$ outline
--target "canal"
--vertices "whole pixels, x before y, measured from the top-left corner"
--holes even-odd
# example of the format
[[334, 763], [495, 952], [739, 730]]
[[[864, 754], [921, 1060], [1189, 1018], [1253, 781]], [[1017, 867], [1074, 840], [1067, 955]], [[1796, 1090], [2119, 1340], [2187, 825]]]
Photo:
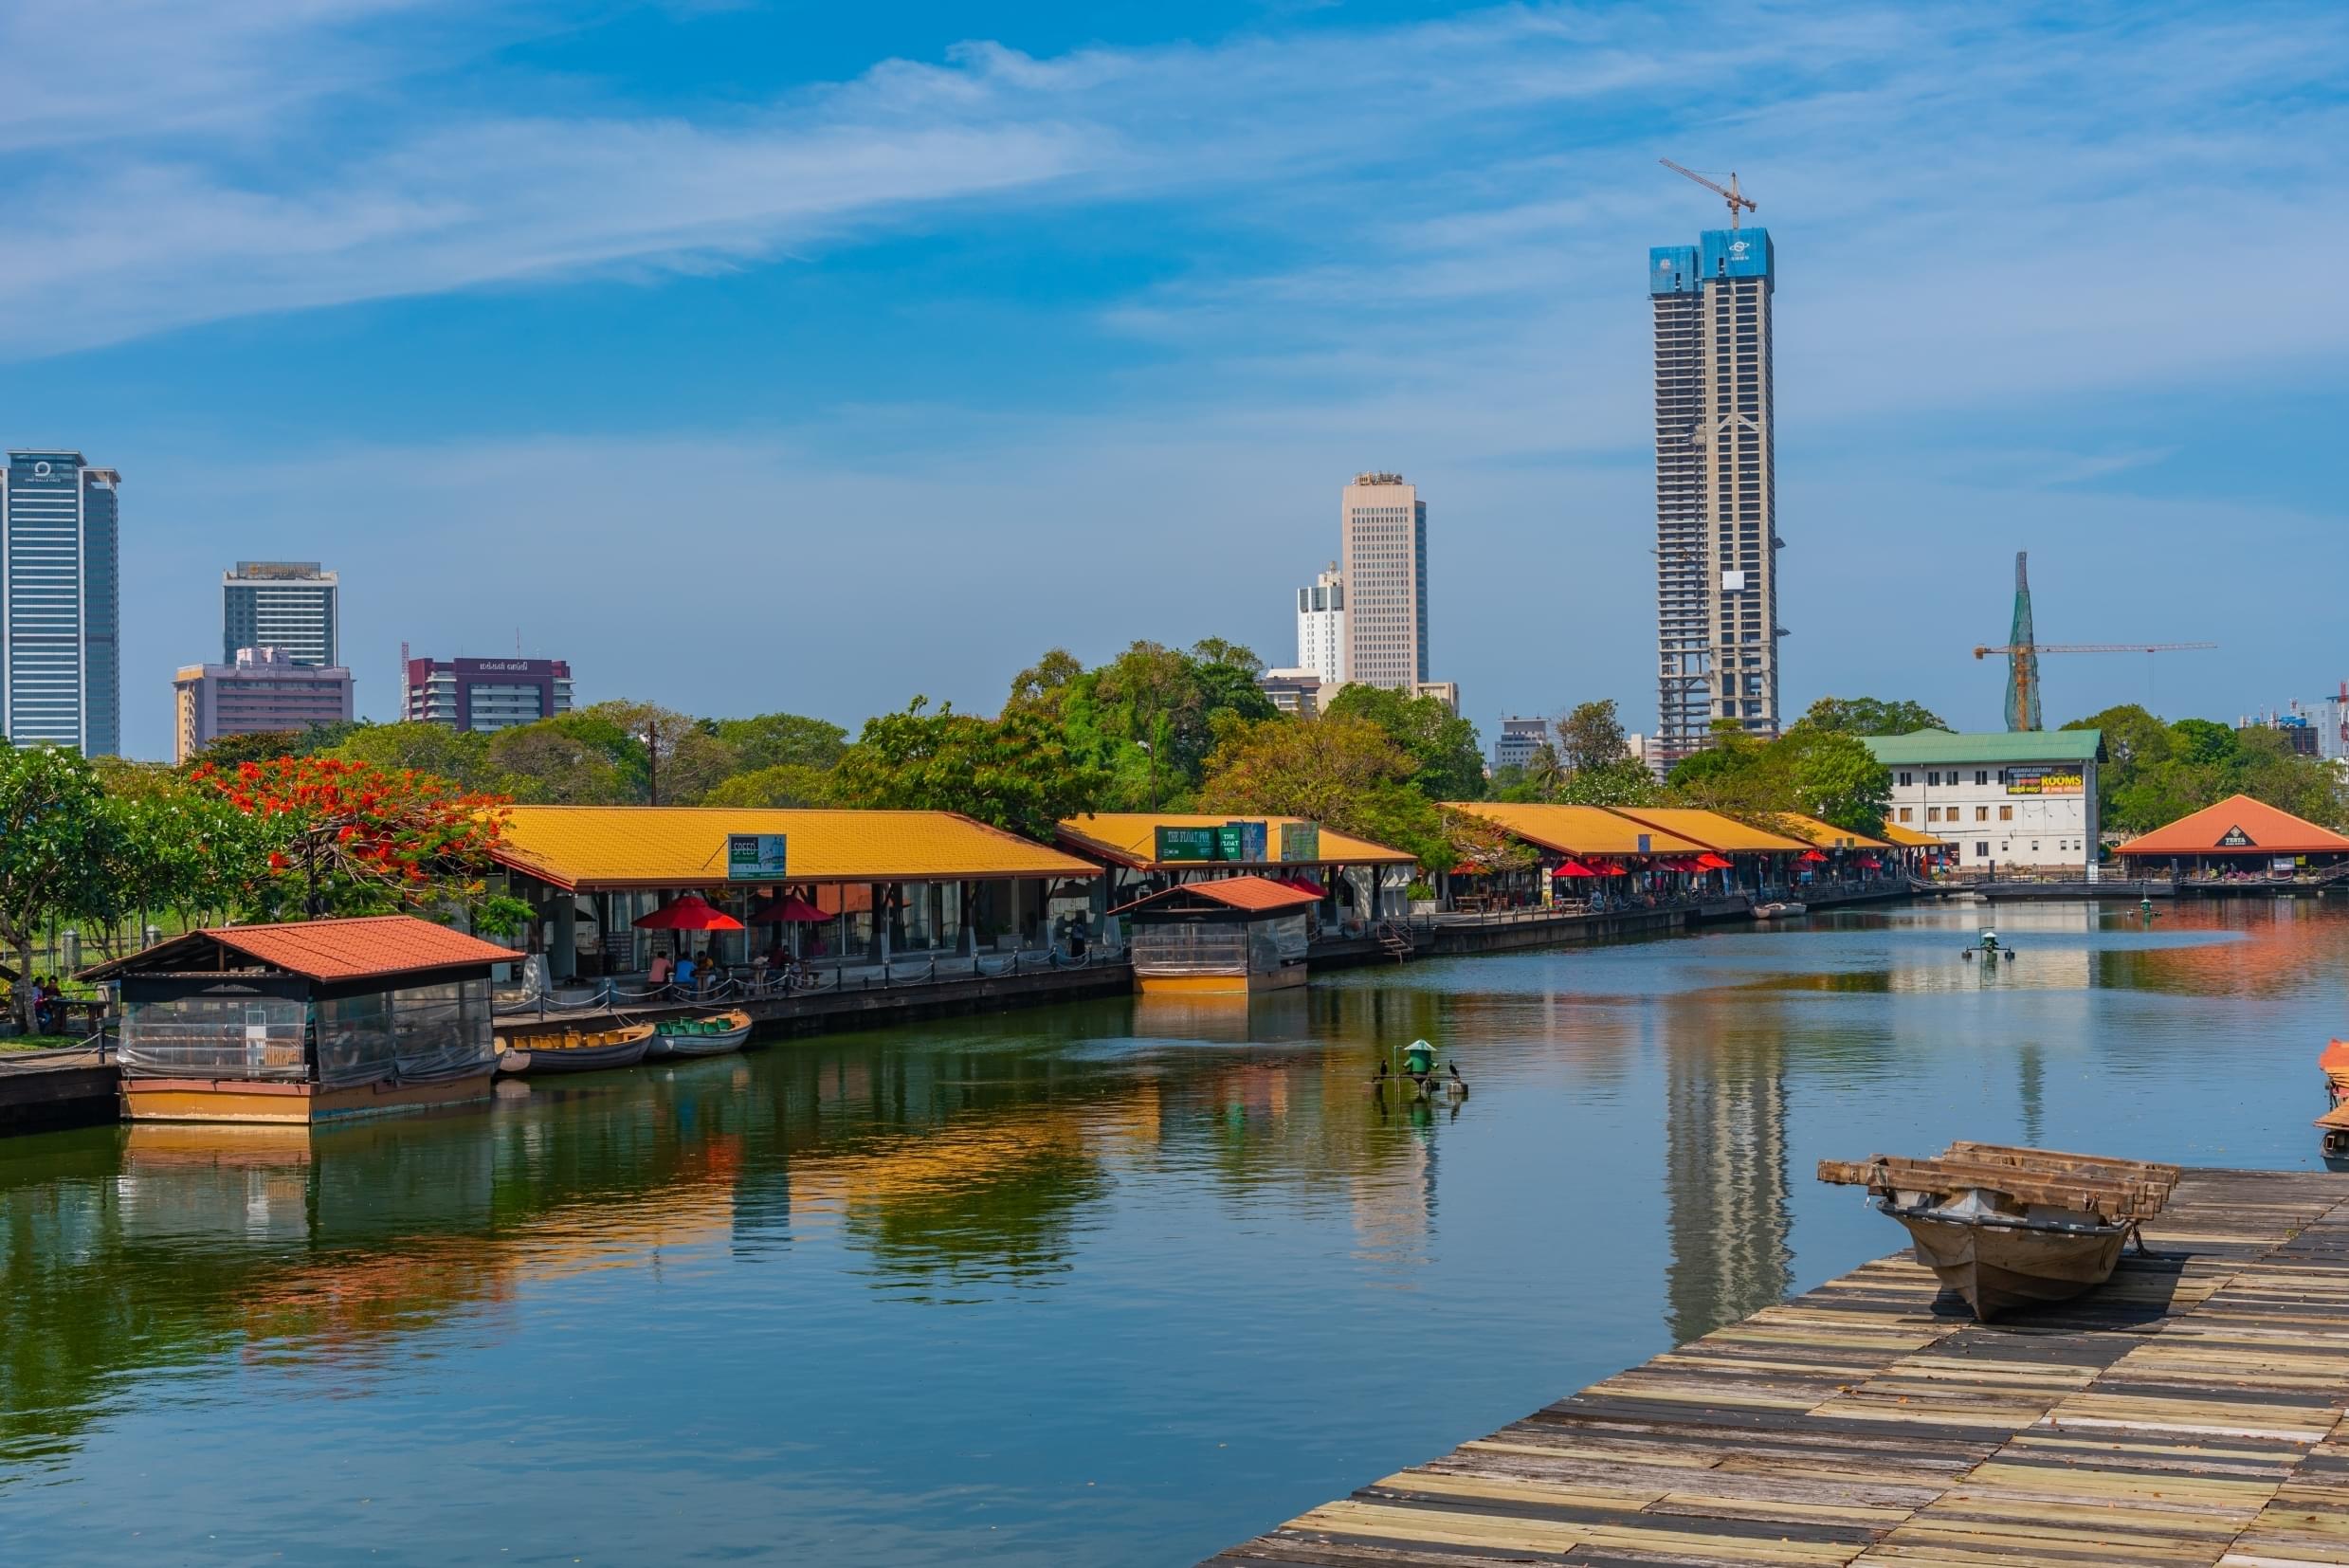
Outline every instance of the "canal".
[[[1795, 925], [1352, 972], [1237, 1012], [1193, 1004], [1098, 1003], [787, 1044], [743, 1057], [523, 1086], [483, 1108], [288, 1138], [224, 1129], [112, 1128], [0, 1142], [0, 1535], [10, 1561], [697, 1561], [767, 1558], [831, 1563], [1184, 1563], [1896, 1246], [1896, 1230], [1809, 1174], [1819, 1157], [1933, 1151], [1958, 1135], [2203, 1164], [2312, 1168], [2322, 1041], [2349, 1030], [2349, 917], [2311, 902], [2182, 903], [2147, 925], [2133, 908], [2002, 907], [1994, 920], [2020, 957], [1989, 969], [1958, 954], [1989, 914], [1966, 905], [1823, 916]], [[1376, 1048], [1421, 1035], [1440, 1043], [1473, 1086], [1458, 1107], [1382, 1103], [1364, 1085]]]

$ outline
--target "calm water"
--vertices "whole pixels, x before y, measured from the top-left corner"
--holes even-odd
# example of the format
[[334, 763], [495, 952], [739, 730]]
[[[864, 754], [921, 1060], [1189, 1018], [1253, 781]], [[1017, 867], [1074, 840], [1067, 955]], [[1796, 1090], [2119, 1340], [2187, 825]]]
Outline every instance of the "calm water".
[[[1357, 972], [1245, 1012], [1120, 1001], [786, 1045], [745, 1057], [524, 1088], [484, 1109], [283, 1140], [217, 1130], [115, 1129], [0, 1142], [0, 1537], [9, 1561], [680, 1561], [772, 1558], [831, 1563], [1183, 1563], [1896, 1245], [1895, 1229], [1808, 1174], [1818, 1157], [1932, 1150], [1958, 1135], [2208, 1163], [2311, 1167], [2319, 1046], [2344, 1018], [2349, 918], [2285, 902], [2169, 911], [2147, 932], [2131, 913], [2066, 905], [1997, 913], [2022, 958], [1990, 973], [1957, 957], [1980, 919], [1966, 907], [1820, 919], [1801, 926]], [[1462, 1108], [1382, 1110], [1362, 1086], [1375, 1046], [1422, 1034], [1451, 1048], [1474, 1088]]]

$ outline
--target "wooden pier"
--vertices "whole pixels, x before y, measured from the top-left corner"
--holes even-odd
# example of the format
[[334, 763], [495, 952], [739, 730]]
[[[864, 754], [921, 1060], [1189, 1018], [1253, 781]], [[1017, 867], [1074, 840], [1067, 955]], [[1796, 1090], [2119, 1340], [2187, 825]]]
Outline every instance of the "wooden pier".
[[1214, 1567], [1497, 1568], [1498, 1564], [1903, 1565], [1906, 1568], [2082, 1568], [2107, 1563], [2287, 1568], [2349, 1562], [2349, 1175], [2195, 1170], [2145, 1231], [2150, 1255], [2126, 1257], [2110, 1284], [2070, 1304], [1980, 1325], [1903, 1251], [1624, 1372], [1426, 1465], [1389, 1476], [1210, 1560]]

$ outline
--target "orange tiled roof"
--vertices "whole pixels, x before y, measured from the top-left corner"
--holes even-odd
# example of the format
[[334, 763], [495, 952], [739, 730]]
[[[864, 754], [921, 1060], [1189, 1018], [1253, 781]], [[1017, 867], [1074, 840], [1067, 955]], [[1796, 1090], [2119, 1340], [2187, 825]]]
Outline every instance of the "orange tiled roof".
[[[2246, 795], [2237, 794], [2118, 847], [2115, 853], [2125, 856], [2258, 855], [2349, 852], [2349, 838]], [[2225, 844], [2220, 841], [2238, 834], [2246, 843]]]
[[140, 972], [170, 972], [203, 968], [207, 950], [215, 946], [272, 967], [319, 981], [387, 977], [463, 967], [483, 966], [519, 959], [522, 954], [406, 914], [204, 929], [83, 972], [91, 978]]
[[555, 885], [574, 889], [705, 887], [726, 882], [725, 845], [729, 834], [784, 834], [788, 841], [786, 878], [791, 884], [1099, 876], [1100, 867], [966, 817], [948, 811], [524, 805], [511, 807], [496, 859]]
[[1146, 897], [1115, 911], [1119, 913], [1187, 894], [1201, 896], [1232, 908], [1252, 912], [1269, 912], [1303, 907], [1320, 902], [1318, 896], [1265, 877], [1244, 875], [1184, 884]]

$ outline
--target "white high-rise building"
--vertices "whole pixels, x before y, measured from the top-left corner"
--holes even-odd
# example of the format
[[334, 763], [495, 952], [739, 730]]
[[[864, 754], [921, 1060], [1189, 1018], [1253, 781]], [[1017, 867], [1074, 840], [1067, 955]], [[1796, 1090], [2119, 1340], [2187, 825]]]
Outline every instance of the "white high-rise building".
[[17, 746], [49, 742], [93, 756], [119, 755], [118, 473], [86, 465], [82, 453], [64, 450], [10, 451], [0, 473], [0, 732]]
[[1346, 616], [1344, 576], [1335, 561], [1312, 584], [1298, 591], [1298, 649], [1295, 668], [1316, 671], [1324, 684], [1342, 684], [1347, 680], [1345, 662], [1345, 633]]
[[1775, 561], [1780, 543], [1775, 531], [1772, 364], [1773, 250], [1766, 229], [1733, 229], [1703, 232], [1700, 246], [1651, 248], [1648, 276], [1655, 330], [1659, 723], [1652, 746], [1666, 763], [1703, 747], [1716, 720], [1732, 720], [1747, 731], [1775, 737], [1780, 728]]
[[338, 575], [316, 562], [239, 561], [233, 571], [223, 574], [223, 663], [233, 665], [240, 649], [272, 647], [295, 665], [317, 667], [338, 666]]
[[1428, 679], [1429, 610], [1427, 587], [1426, 505], [1398, 473], [1362, 473], [1343, 491], [1341, 504], [1343, 556], [1341, 567], [1345, 593], [1344, 678], [1347, 682], [1412, 693]]

